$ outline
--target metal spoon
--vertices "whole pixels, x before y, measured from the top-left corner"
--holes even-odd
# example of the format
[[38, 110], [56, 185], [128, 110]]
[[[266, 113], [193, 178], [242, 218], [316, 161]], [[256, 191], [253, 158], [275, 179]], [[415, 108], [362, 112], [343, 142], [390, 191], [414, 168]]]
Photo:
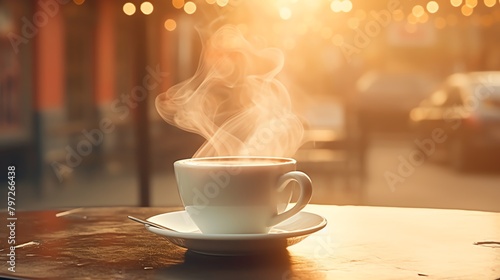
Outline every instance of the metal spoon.
[[128, 218], [132, 220], [143, 224], [146, 225], [161, 229], [166, 230], [172, 231], [175, 232], [179, 232], [175, 230], [159, 224], [156, 224], [156, 223], [144, 220], [132, 216], [128, 216]]

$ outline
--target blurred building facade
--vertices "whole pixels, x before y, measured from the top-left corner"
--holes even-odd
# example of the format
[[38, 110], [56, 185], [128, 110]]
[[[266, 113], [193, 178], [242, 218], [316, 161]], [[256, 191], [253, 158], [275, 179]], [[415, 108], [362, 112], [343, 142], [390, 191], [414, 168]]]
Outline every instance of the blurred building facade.
[[[156, 12], [147, 17], [139, 12], [130, 17], [123, 12], [121, 1], [68, 1], [60, 0], [14, 1], [4, 0], [0, 2], [1, 18], [1, 69], [0, 150], [2, 166], [17, 165], [20, 175], [39, 183], [43, 180], [63, 181], [71, 176], [93, 173], [101, 169], [119, 172], [130, 172], [134, 167], [136, 129], [138, 120], [136, 109], [140, 102], [148, 103], [149, 122], [157, 124], [150, 132], [158, 138], [168, 139], [170, 131], [154, 110], [154, 97], [169, 87], [175, 79], [182, 79], [178, 69], [189, 72], [192, 64], [189, 57], [178, 57], [173, 54], [178, 51], [176, 42], [180, 39], [190, 41], [193, 31], [182, 34], [167, 32], [162, 24], [171, 9], [156, 2], [155, 10], [164, 9], [165, 13]], [[190, 54], [190, 44], [183, 44], [183, 53]], [[176, 153], [165, 148], [167, 155]], [[155, 151], [156, 155], [160, 156], [160, 151]], [[136, 2], [138, 8], [142, 2]]]

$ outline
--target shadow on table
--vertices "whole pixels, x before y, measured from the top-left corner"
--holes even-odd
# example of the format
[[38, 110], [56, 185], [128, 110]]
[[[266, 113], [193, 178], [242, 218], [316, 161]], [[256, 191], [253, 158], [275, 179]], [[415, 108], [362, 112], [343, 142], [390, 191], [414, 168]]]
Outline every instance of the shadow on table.
[[292, 267], [297, 264], [311, 268], [314, 264], [300, 258], [290, 256], [286, 249], [281, 251], [275, 251], [264, 254], [245, 256], [212, 256], [195, 253], [196, 252], [186, 251], [184, 262], [179, 264], [167, 267], [157, 271], [158, 279], [253, 279], [277, 279], [284, 280], [307, 279], [311, 278], [318, 279], [317, 275], [301, 275], [301, 271], [294, 271]]

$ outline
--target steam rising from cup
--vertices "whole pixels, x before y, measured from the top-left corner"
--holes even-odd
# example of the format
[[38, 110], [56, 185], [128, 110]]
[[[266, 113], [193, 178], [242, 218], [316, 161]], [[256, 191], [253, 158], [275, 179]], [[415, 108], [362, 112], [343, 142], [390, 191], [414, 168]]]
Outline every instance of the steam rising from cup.
[[156, 107], [161, 117], [167, 122], [184, 130], [202, 135], [206, 140], [193, 157], [234, 156], [271, 156], [292, 157], [301, 145], [304, 129], [300, 119], [293, 113], [289, 94], [286, 88], [275, 76], [283, 69], [284, 55], [278, 48], [257, 48], [248, 41], [235, 26], [225, 25], [214, 33], [212, 37], [204, 44], [199, 66], [193, 77], [174, 86], [156, 98]]

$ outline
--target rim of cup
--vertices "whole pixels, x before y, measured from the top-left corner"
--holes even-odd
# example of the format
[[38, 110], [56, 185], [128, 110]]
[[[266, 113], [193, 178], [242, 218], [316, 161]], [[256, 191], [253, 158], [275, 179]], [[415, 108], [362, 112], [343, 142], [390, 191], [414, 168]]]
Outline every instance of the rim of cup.
[[[217, 162], [226, 161], [234, 161], [236, 162], [241, 160], [254, 161], [261, 161], [256, 164], [238, 164], [238, 166], [271, 166], [292, 164], [296, 164], [296, 160], [292, 158], [285, 157], [265, 156], [216, 156], [214, 157], [208, 157], [192, 158], [177, 160], [175, 163], [176, 165], [180, 164], [182, 165], [197, 166], [216, 165]], [[220, 164], [226, 166], [228, 164]]]

